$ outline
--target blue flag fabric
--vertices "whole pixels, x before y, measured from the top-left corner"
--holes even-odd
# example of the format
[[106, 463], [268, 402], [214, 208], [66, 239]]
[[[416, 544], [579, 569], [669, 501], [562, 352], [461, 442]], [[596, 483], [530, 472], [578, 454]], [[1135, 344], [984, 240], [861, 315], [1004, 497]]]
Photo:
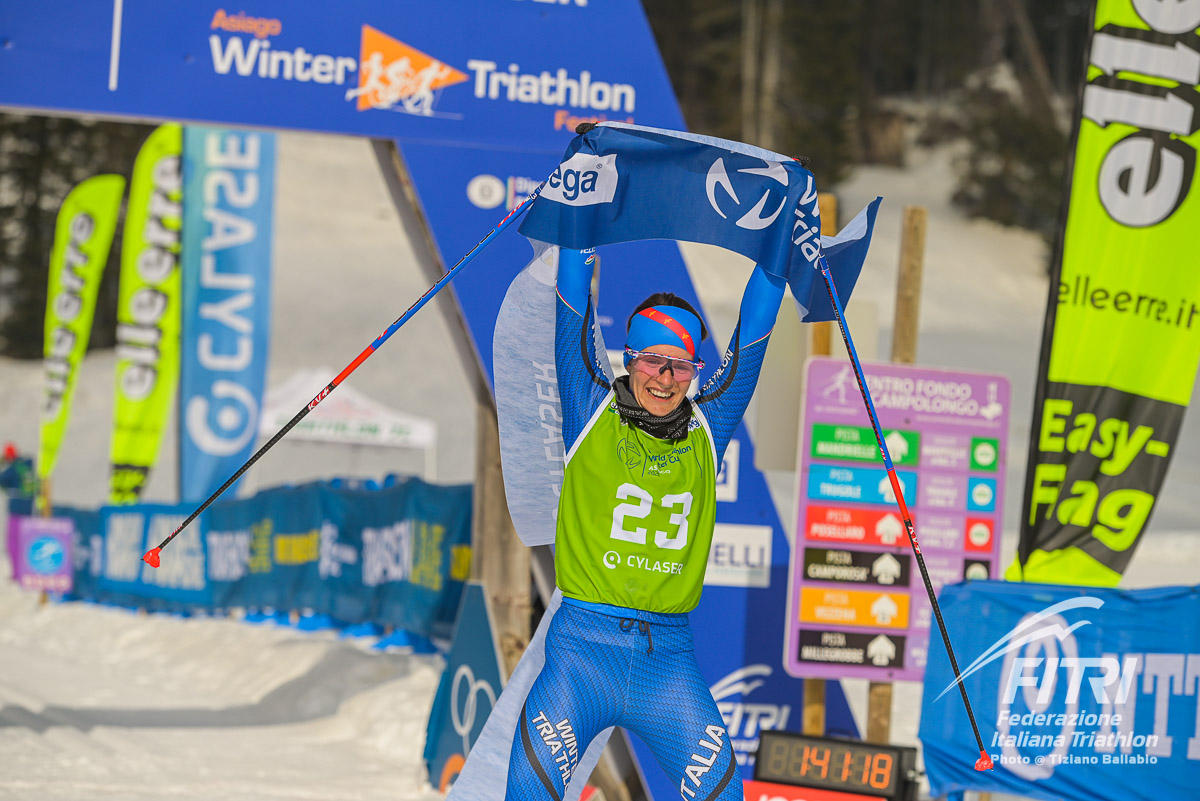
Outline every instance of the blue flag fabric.
[[[575, 249], [646, 239], [671, 239], [716, 245], [749, 257], [769, 273], [786, 278], [806, 321], [835, 319], [825, 287], [817, 288], [822, 247], [815, 176], [793, 158], [740, 143], [686, 133], [615, 123], [603, 123], [574, 138], [519, 228], [528, 238]], [[845, 304], [862, 269], [879, 199], [868, 206], [851, 238], [839, 237], [838, 247], [824, 250], [841, 301]]]

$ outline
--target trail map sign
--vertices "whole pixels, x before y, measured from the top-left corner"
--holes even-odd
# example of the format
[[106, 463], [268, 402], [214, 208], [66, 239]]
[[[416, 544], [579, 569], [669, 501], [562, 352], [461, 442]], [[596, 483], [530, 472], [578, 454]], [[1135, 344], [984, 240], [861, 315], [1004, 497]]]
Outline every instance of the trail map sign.
[[[843, 360], [818, 358], [808, 361], [798, 481], [798, 517], [792, 555], [784, 664], [792, 676], [920, 680], [927, 660], [931, 609], [851, 366]], [[884, 364], [864, 364], [868, 387], [909, 508], [934, 589], [965, 579], [997, 577], [999, 573], [999, 553], [1010, 384], [1003, 376]]]

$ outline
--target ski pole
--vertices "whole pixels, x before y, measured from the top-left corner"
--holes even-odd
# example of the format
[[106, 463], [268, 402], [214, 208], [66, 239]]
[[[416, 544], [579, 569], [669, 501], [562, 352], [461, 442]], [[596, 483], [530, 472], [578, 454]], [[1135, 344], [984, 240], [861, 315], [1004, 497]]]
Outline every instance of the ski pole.
[[543, 188], [544, 182], [515, 207], [467, 253], [435, 283], [400, 317], [389, 326], [350, 363], [281, 429], [266, 443], [222, 485], [157, 546], [144, 554], [143, 561], [156, 568], [160, 566], [160, 552], [188, 525], [221, 495], [263, 455], [330, 394], [361, 364], [445, 286], [452, 280], [459, 270], [472, 260], [489, 243], [527, 210]]
[[821, 270], [839, 328], [853, 366], [855, 374], [899, 509], [942, 637], [981, 756], [975, 763], [975, 770], [981, 771], [994, 769], [993, 762], [984, 747], [968, 696], [941, 612], [931, 582], [915, 532], [915, 528], [904, 498], [901, 485], [895, 471], [866, 383], [864, 374], [845, 321], [841, 305], [825, 255], [820, 255]]

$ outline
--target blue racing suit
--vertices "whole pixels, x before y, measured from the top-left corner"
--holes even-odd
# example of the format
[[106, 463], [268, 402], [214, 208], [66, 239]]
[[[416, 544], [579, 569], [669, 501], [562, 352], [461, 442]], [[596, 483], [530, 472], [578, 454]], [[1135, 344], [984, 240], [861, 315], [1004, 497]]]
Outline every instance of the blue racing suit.
[[[545, 640], [545, 665], [528, 694], [514, 737], [508, 772], [507, 801], [560, 801], [580, 758], [593, 738], [610, 726], [621, 726], [645, 741], [684, 799], [727, 801], [743, 798], [742, 783], [724, 722], [696, 661], [687, 612], [665, 613], [572, 598], [565, 591], [562, 604], [550, 623]], [[590, 292], [591, 266], [577, 250], [560, 252], [556, 328], [556, 369], [563, 416], [562, 433], [568, 456], [566, 471], [571, 471], [570, 455], [577, 441], [591, 430], [591, 423], [609, 401], [612, 390], [596, 355]], [[742, 299], [739, 321], [721, 366], [690, 401], [710, 432], [717, 467], [754, 391], [785, 283], [756, 267]], [[608, 521], [598, 521], [597, 536], [608, 536]], [[709, 482], [717, 472], [705, 472]]]

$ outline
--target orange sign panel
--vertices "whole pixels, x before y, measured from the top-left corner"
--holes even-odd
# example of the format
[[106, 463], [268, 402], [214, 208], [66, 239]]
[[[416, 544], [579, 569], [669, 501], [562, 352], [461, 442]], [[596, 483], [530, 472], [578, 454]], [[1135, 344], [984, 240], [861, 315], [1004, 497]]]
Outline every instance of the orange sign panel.
[[910, 598], [909, 594], [860, 590], [828, 589], [815, 587], [802, 587], [801, 592], [799, 618], [804, 622], [850, 626], [879, 627], [905, 629], [909, 626]]

